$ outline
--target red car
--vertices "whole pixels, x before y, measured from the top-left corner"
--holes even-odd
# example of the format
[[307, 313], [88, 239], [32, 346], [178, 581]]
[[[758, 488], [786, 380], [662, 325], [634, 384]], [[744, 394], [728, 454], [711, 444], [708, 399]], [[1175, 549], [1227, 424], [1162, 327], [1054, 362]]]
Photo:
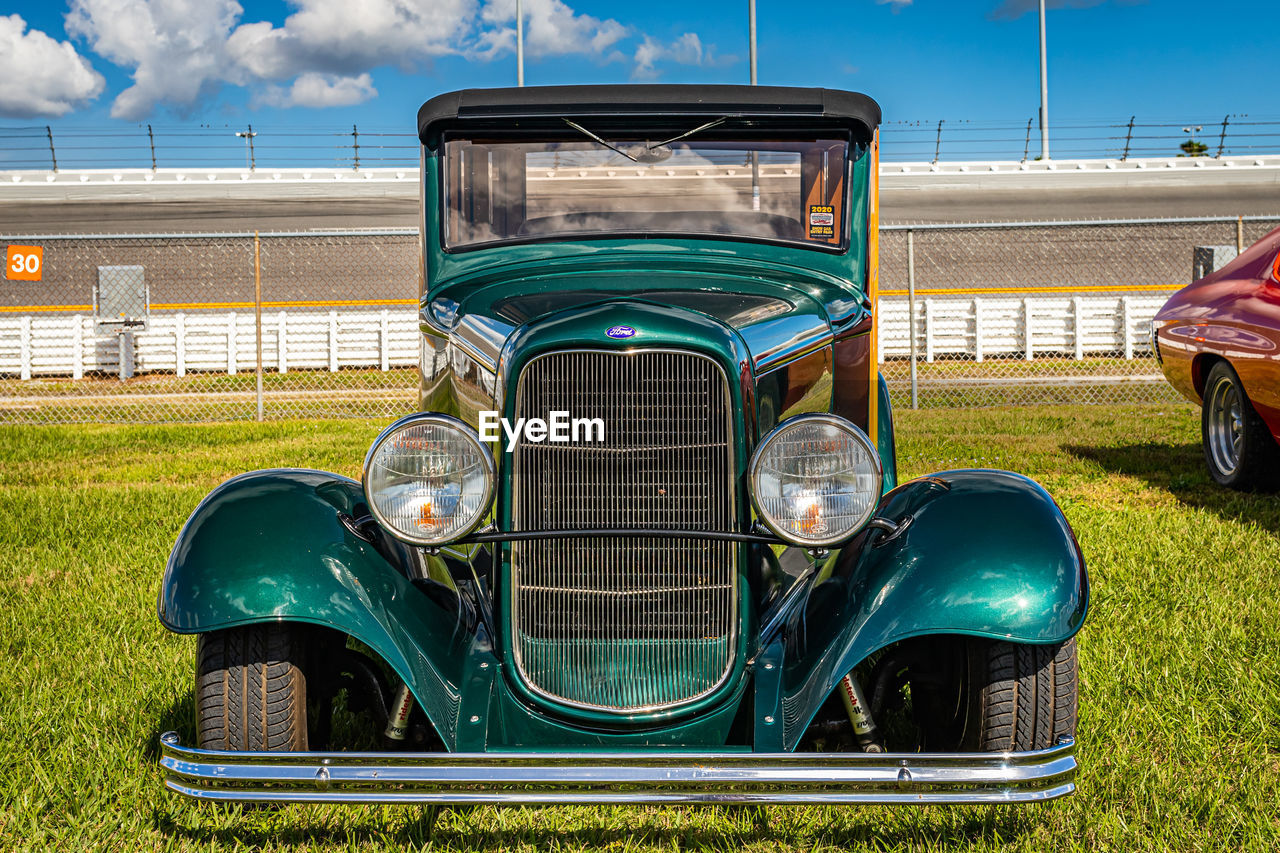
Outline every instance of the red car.
[[1154, 317], [1152, 333], [1155, 353], [1167, 378], [1178, 391], [1202, 407], [1203, 452], [1211, 475], [1221, 485], [1242, 489], [1275, 486], [1280, 476], [1280, 228], [1271, 232], [1224, 267], [1178, 291]]

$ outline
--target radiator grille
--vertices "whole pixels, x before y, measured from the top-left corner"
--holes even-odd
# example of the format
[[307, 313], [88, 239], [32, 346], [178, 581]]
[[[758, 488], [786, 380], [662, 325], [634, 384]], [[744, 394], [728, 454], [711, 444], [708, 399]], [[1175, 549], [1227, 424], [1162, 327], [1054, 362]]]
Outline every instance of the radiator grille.
[[[623, 712], [661, 708], [690, 701], [717, 688], [732, 665], [736, 632], [735, 544], [726, 542], [598, 537], [512, 543], [512, 608], [515, 658], [521, 677], [537, 692], [570, 705]], [[516, 530], [636, 528], [728, 531], [734, 528], [732, 427], [726, 376], [714, 361], [689, 353], [660, 351], [618, 352], [560, 352], [534, 359], [522, 372], [517, 388], [516, 417], [549, 418], [552, 411], [567, 411], [572, 418], [600, 418], [606, 427], [604, 442], [521, 443], [512, 454], [513, 523]]]

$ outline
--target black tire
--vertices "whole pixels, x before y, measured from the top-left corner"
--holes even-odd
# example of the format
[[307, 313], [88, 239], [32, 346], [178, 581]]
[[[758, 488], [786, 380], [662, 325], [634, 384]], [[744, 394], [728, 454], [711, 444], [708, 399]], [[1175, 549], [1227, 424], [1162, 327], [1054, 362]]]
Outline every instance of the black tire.
[[1029, 645], [1004, 642], [971, 641], [969, 648], [969, 711], [964, 740], [966, 749], [977, 751], [1028, 751], [1049, 748], [1062, 736], [1074, 736], [1077, 718], [1078, 694], [1078, 673], [1076, 643], [1073, 638], [1059, 645]]
[[1202, 448], [1210, 475], [1220, 485], [1242, 490], [1274, 485], [1280, 472], [1280, 450], [1268, 427], [1254, 409], [1234, 369], [1226, 361], [1218, 361], [1211, 369], [1206, 379], [1202, 400]]
[[300, 627], [277, 623], [239, 627], [199, 635], [196, 702], [198, 740], [200, 748], [237, 751], [304, 751], [308, 749], [307, 690], [303, 657], [306, 644]]

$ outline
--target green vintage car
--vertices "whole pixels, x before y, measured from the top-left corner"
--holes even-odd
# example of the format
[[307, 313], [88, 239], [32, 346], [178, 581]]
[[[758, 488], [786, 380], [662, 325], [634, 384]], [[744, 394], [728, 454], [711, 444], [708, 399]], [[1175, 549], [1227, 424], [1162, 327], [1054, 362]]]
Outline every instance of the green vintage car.
[[162, 761], [171, 790], [210, 801], [490, 803], [625, 802], [1002, 802], [1046, 800], [1073, 791], [1077, 680], [1075, 636], [1085, 617], [1089, 587], [1080, 550], [1065, 517], [1042, 487], [1014, 472], [957, 469], [898, 483], [890, 399], [876, 359], [878, 105], [865, 95], [824, 89], [661, 85], [468, 90], [434, 97], [421, 108], [421, 408], [373, 439], [361, 482], [317, 470], [258, 470], [223, 483], [194, 510], [164, 571], [158, 617], [171, 631], [198, 635], [196, 745], [164, 735]]

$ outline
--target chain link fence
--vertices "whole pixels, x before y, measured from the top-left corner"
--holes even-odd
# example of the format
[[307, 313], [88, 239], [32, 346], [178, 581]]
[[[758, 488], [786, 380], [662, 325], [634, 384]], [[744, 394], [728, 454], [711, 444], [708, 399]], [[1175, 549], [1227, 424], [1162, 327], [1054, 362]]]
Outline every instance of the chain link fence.
[[388, 418], [414, 410], [420, 348], [417, 321], [418, 238], [414, 230], [347, 233], [164, 235], [22, 238], [42, 250], [40, 281], [4, 281], [0, 293], [0, 421], [28, 423], [67, 422], [143, 422], [348, 417]]
[[1280, 224], [1280, 216], [1170, 220], [987, 224], [898, 225], [882, 227], [879, 335], [881, 368], [896, 406], [979, 406], [1048, 403], [1137, 403], [1179, 399], [1164, 378], [1151, 352], [1151, 318], [1175, 290], [1224, 264]]
[[[151, 422], [347, 417], [392, 418], [415, 408], [421, 343], [417, 326], [418, 237], [411, 229], [352, 232], [13, 238], [6, 241], [27, 275], [0, 281], [0, 423]], [[880, 239], [879, 358], [896, 406], [981, 406], [1044, 403], [1122, 403], [1176, 399], [1150, 353], [1150, 320], [1169, 294], [1194, 278], [1220, 266], [1280, 223], [1278, 218], [1049, 223], [883, 226]]]

